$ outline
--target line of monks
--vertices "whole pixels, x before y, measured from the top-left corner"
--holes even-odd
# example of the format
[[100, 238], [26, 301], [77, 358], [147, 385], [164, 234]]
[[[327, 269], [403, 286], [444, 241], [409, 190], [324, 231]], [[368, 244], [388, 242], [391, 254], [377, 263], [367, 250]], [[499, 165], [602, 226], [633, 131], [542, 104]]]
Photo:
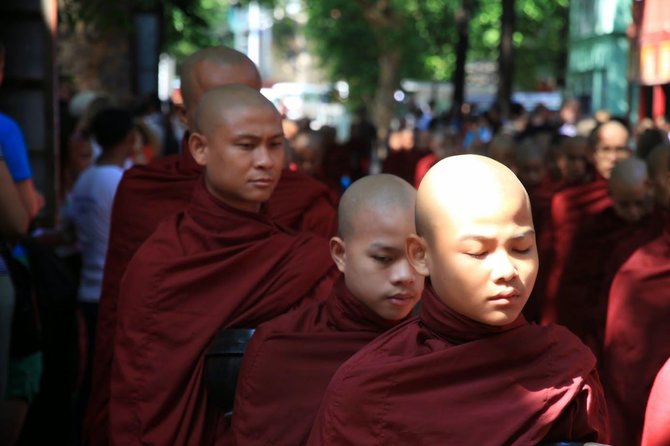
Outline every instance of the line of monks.
[[[184, 118], [189, 130], [180, 154], [127, 170], [116, 193], [99, 315], [92, 389], [83, 432], [83, 444], [230, 445], [380, 445], [423, 444], [523, 445], [564, 441], [639, 444], [649, 388], [670, 353], [664, 309], [654, 286], [668, 287], [669, 226], [659, 216], [648, 224], [635, 191], [648, 175], [644, 162], [619, 160], [629, 153], [619, 124], [604, 125], [593, 137], [595, 170], [564, 176], [565, 184], [523, 184], [509, 168], [491, 158], [478, 155], [455, 155], [434, 164], [416, 189], [402, 179], [387, 174], [367, 176], [353, 183], [336, 203], [327, 187], [306, 175], [285, 169], [285, 143], [281, 115], [259, 91], [262, 82], [255, 66], [246, 56], [226, 47], [196, 51], [181, 67]], [[257, 328], [244, 354], [232, 416], [213, 406], [204, 375], [207, 351], [221, 329]], [[659, 210], [669, 207], [668, 148], [652, 152]], [[667, 444], [668, 424], [660, 415], [667, 406], [660, 396], [650, 419], [658, 419], [645, 435], [649, 445]], [[587, 143], [574, 139], [563, 148], [568, 168], [587, 159]], [[611, 293], [595, 287], [610, 273]], [[519, 165], [534, 161], [531, 150]]]

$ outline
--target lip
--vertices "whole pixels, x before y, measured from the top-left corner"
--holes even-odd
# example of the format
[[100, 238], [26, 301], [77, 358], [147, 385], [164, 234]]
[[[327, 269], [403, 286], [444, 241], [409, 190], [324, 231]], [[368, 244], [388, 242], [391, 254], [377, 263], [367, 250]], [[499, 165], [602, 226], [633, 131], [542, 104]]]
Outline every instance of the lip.
[[254, 185], [262, 187], [266, 187], [270, 186], [274, 184], [274, 180], [271, 178], [258, 178], [260, 179], [256, 179], [249, 181]]
[[488, 300], [493, 301], [503, 301], [510, 302], [520, 297], [521, 293], [515, 290], [511, 290], [507, 291], [501, 292], [489, 298]]
[[400, 293], [387, 297], [387, 300], [394, 305], [400, 306], [404, 306], [413, 302], [414, 299], [412, 294], [407, 293]]

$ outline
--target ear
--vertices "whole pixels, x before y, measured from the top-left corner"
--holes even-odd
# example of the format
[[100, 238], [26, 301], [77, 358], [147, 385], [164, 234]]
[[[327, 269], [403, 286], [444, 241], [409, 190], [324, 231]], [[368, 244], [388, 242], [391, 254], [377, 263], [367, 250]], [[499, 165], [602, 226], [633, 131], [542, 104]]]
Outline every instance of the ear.
[[190, 134], [188, 142], [189, 149], [192, 156], [198, 165], [205, 166], [207, 162], [208, 147], [207, 138], [202, 134], [194, 132]]
[[430, 275], [429, 260], [429, 256], [427, 250], [427, 245], [425, 239], [415, 234], [411, 234], [406, 241], [406, 250], [409, 262], [420, 275], [427, 277]]
[[329, 244], [331, 256], [337, 267], [340, 272], [344, 273], [346, 262], [346, 255], [345, 242], [341, 238], [337, 237], [331, 237]]

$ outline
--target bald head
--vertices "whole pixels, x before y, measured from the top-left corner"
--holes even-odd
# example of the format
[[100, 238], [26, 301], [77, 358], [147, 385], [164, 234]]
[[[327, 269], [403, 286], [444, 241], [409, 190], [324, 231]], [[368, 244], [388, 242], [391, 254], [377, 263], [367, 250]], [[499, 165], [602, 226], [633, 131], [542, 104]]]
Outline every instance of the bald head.
[[383, 216], [390, 210], [404, 209], [411, 216], [414, 209], [416, 197], [416, 190], [404, 180], [396, 176], [388, 174], [380, 174], [366, 176], [356, 181], [345, 191], [340, 200], [338, 211], [338, 218], [339, 236], [345, 241], [355, 233], [357, 229], [358, 217], [362, 212], [371, 211], [378, 216]]
[[501, 163], [487, 157], [476, 155], [459, 155], [442, 160], [430, 169], [422, 181], [417, 194], [416, 223], [418, 234], [427, 239], [432, 238], [432, 231], [438, 221], [445, 215], [468, 213], [483, 209], [498, 210], [506, 210], [522, 208], [530, 210], [529, 200], [525, 189], [515, 174]]
[[181, 88], [188, 128], [194, 128], [194, 111], [203, 93], [217, 87], [229, 84], [242, 84], [258, 90], [261, 88], [261, 77], [254, 63], [245, 55], [231, 48], [220, 46], [200, 50], [186, 58], [180, 67]]
[[630, 157], [632, 153], [629, 144], [629, 131], [622, 123], [613, 120], [603, 124], [594, 131], [594, 137], [592, 142], [593, 158], [594, 165], [596, 169], [603, 178], [608, 179], [615, 164], [621, 160]]
[[516, 152], [516, 143], [513, 137], [503, 134], [493, 138], [489, 144], [488, 153], [489, 157], [503, 164], [514, 171], [517, 167]]
[[653, 186], [655, 201], [656, 205], [662, 209], [670, 209], [670, 144], [663, 144], [655, 147], [649, 154], [647, 158], [647, 163], [650, 179]]
[[273, 103], [264, 96], [257, 90], [244, 85], [236, 84], [229, 84], [207, 91], [202, 97], [196, 109], [195, 118], [195, 131], [205, 135], [211, 135], [217, 126], [227, 123], [231, 114], [243, 108], [261, 108], [273, 110], [276, 114], [281, 123], [281, 117]]
[[530, 188], [540, 184], [546, 175], [546, 147], [530, 139], [518, 146], [516, 153], [516, 161], [518, 168], [518, 174], [519, 178], [525, 186]]
[[620, 161], [613, 167], [609, 181], [609, 191], [614, 204], [614, 209], [618, 216], [624, 220], [632, 223], [638, 221], [651, 211], [652, 203], [652, 192], [649, 181], [647, 166], [643, 161], [636, 157], [632, 157]]

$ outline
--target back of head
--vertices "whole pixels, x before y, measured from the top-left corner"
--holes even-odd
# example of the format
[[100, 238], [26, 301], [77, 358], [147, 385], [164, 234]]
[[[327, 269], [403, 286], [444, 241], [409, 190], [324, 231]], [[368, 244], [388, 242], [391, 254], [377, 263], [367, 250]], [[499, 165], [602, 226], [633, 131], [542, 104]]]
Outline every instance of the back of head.
[[668, 138], [666, 133], [657, 128], [649, 128], [642, 131], [642, 133], [637, 137], [636, 152], [637, 156], [642, 159], [646, 159], [650, 153], [655, 147], [664, 143], [668, 143]]
[[526, 188], [530, 188], [539, 185], [545, 177], [547, 169], [546, 157], [547, 147], [535, 138], [526, 138], [517, 148], [515, 157], [518, 168], [518, 174], [519, 178]]
[[180, 67], [181, 91], [183, 102], [183, 106], [186, 112], [187, 123], [192, 128], [195, 108], [204, 92], [228, 84], [242, 84], [259, 90], [262, 84], [260, 75], [256, 66], [247, 56], [231, 48], [219, 46], [199, 50], [185, 59]]
[[608, 181], [610, 194], [612, 199], [615, 212], [624, 220], [630, 222], [634, 222], [638, 221], [650, 212], [652, 207], [652, 192], [646, 163], [637, 157], [633, 157], [619, 161], [613, 168], [610, 177]]
[[90, 128], [95, 139], [102, 148], [103, 153], [113, 148], [122, 142], [134, 128], [132, 116], [129, 111], [121, 108], [106, 108], [101, 110], [93, 117]]

